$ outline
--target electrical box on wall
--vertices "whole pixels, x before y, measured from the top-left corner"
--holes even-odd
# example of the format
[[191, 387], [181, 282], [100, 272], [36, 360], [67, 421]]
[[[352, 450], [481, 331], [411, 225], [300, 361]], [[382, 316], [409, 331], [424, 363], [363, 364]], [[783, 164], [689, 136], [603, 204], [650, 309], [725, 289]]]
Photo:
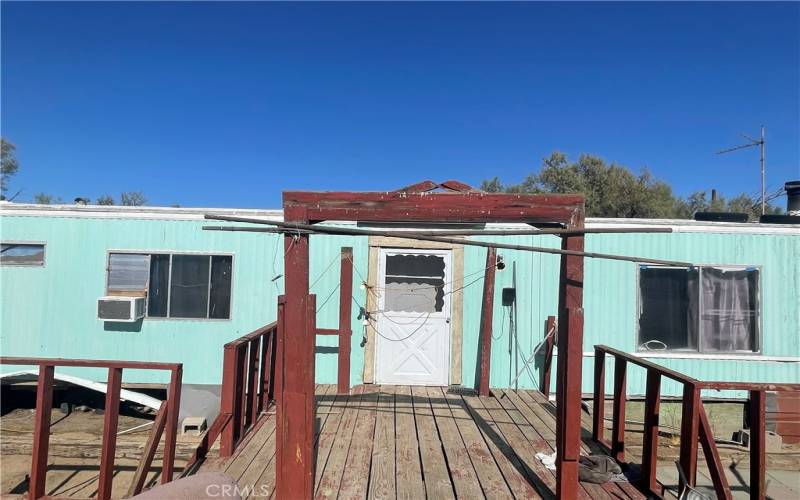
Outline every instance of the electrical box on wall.
[[511, 287], [507, 287], [502, 289], [502, 306], [511, 306], [515, 301], [516, 293], [516, 289]]

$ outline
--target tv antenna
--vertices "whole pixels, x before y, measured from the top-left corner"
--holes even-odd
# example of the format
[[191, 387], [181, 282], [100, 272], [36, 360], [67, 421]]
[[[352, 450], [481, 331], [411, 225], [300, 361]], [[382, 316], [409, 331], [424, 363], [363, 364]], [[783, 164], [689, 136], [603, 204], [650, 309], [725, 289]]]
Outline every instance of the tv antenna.
[[742, 149], [759, 146], [760, 152], [761, 191], [761, 215], [765, 214], [766, 197], [765, 170], [765, 127], [762, 125], [760, 129], [760, 139], [755, 139], [745, 134], [740, 134], [749, 141], [748, 143], [739, 145], [719, 151], [715, 154], [723, 154]]

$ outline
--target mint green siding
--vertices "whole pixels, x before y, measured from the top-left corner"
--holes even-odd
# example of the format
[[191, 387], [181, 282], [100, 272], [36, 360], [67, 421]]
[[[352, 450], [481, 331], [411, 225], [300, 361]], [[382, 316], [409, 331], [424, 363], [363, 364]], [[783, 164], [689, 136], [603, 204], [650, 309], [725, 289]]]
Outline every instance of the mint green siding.
[[[126, 218], [19, 216], [8, 210], [0, 218], [2, 241], [46, 241], [45, 267], [0, 267], [0, 349], [3, 355], [184, 362], [184, 380], [189, 383], [220, 384], [223, 344], [276, 319], [276, 297], [283, 292], [283, 268], [283, 240], [276, 234], [202, 231], [206, 221]], [[759, 266], [761, 270], [761, 296], [762, 356], [800, 357], [800, 233], [779, 235], [684, 232], [669, 234], [588, 235], [585, 248], [590, 251], [689, 261], [699, 264], [735, 264]], [[231, 320], [145, 319], [138, 327], [96, 320], [96, 300], [105, 294], [107, 252], [113, 250], [165, 251], [233, 254]], [[507, 268], [497, 273], [492, 357], [491, 386], [508, 387], [533, 349], [543, 339], [545, 318], [557, 312], [559, 256], [548, 254], [500, 250]], [[637, 323], [637, 264], [586, 258], [584, 298], [585, 318], [584, 352], [592, 352], [594, 344], [605, 344], [630, 352], [636, 351]], [[334, 329], [338, 322], [340, 248], [353, 246], [355, 271], [351, 293], [353, 297], [351, 383], [361, 383], [364, 363], [363, 332], [357, 304], [365, 304], [366, 292], [359, 287], [368, 274], [368, 243], [366, 237], [311, 236], [310, 284], [317, 297], [317, 326]], [[661, 359], [654, 361], [702, 379], [789, 382], [800, 382], [800, 362], [792, 361]], [[467, 246], [464, 251], [464, 273], [462, 385], [475, 386], [485, 249]], [[316, 380], [321, 383], [335, 383], [337, 370], [336, 337], [317, 336]], [[516, 267], [518, 345], [510, 340], [508, 308], [501, 306], [501, 289], [511, 286]], [[481, 237], [476, 239], [527, 245], [559, 247], [559, 239], [551, 236], [519, 236], [515, 237]], [[644, 392], [644, 372], [633, 368], [628, 374], [629, 394]], [[125, 382], [166, 382], [150, 373], [132, 371], [125, 376]], [[541, 372], [536, 366], [532, 376], [524, 370], [517, 383], [520, 388], [535, 387]], [[584, 392], [592, 391], [592, 357], [584, 358]], [[103, 380], [104, 372], [80, 370], [75, 375]], [[675, 393], [675, 388], [667, 384], [664, 393]], [[5, 373], [16, 368], [3, 366]]]

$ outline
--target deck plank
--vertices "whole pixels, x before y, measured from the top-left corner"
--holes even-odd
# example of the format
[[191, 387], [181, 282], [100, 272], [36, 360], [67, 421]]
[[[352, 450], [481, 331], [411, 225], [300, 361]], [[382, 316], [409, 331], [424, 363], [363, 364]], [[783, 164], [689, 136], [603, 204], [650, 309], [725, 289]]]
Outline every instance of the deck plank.
[[447, 406], [454, 420], [457, 430], [460, 434], [468, 455], [479, 481], [479, 485], [482, 489], [485, 497], [493, 499], [509, 499], [513, 498], [508, 486], [483, 436], [477, 426], [472, 416], [466, 409], [466, 404], [460, 396], [448, 393], [446, 388], [437, 388]]
[[440, 388], [427, 387], [419, 389], [420, 394], [427, 394], [438, 430], [444, 452], [446, 456], [446, 462], [456, 494], [460, 498], [479, 498], [483, 496], [483, 492], [470, 456], [459, 431], [458, 426]]
[[372, 450], [372, 460], [368, 498], [381, 499], [396, 498], [395, 449], [395, 399], [393, 390], [389, 390], [385, 387], [380, 387], [376, 405], [376, 415], [374, 437], [374, 442]]
[[316, 498], [337, 498], [347, 458], [353, 437], [361, 396], [364, 391], [364, 386], [360, 385], [355, 388], [347, 400], [347, 404], [341, 417], [341, 421], [336, 432], [329, 455], [316, 488]]
[[474, 396], [463, 396], [462, 399], [470, 416], [474, 419], [508, 486], [514, 497], [535, 499], [542, 498], [542, 494], [533, 485], [528, 476], [533, 475], [529, 467], [521, 461], [508, 441], [483, 404], [481, 398]]
[[448, 471], [435, 421], [425, 389], [416, 386], [411, 388], [413, 406], [416, 424], [426, 492], [428, 497], [438, 499], [455, 498], [453, 488]]
[[379, 389], [374, 386], [366, 386], [359, 403], [354, 435], [348, 453], [339, 491], [338, 498], [349, 500], [365, 500], [369, 487], [371, 460], [374, 442], [375, 422], [376, 413], [375, 409]]
[[422, 467], [411, 392], [409, 386], [397, 386], [393, 387], [395, 394], [395, 435], [397, 500], [416, 500], [425, 497], [425, 487], [422, 477]]
[[315, 479], [315, 488], [318, 488], [339, 428], [341, 424], [342, 418], [347, 406], [350, 396], [336, 394], [331, 402], [318, 414], [321, 418], [325, 417], [320, 427], [317, 439], [317, 447]]

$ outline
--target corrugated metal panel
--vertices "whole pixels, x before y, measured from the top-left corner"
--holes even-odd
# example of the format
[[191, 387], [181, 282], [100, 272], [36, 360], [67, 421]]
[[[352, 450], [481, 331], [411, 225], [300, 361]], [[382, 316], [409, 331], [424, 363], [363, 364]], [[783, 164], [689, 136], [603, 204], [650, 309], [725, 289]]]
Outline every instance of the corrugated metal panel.
[[[47, 241], [46, 267], [42, 268], [3, 267], [0, 272], [2, 306], [0, 340], [4, 355], [180, 361], [185, 364], [185, 381], [192, 383], [220, 383], [222, 344], [275, 319], [276, 298], [283, 290], [283, 279], [270, 281], [283, 272], [282, 241], [278, 235], [202, 231], [205, 221], [51, 217], [22, 217], [2, 214], [3, 240]], [[138, 329], [108, 324], [95, 320], [96, 299], [105, 294], [106, 256], [109, 249], [164, 251], [224, 252], [234, 254], [232, 319], [225, 321], [148, 320]], [[763, 354], [773, 356], [800, 356], [800, 303], [800, 235], [677, 233], [672, 234], [588, 235], [586, 250], [712, 264], [747, 264], [761, 267]], [[491, 381], [494, 387], [509, 387], [522, 362], [543, 338], [545, 317], [556, 313], [559, 259], [556, 255], [500, 250], [508, 267], [497, 275]], [[600, 342], [632, 353], [636, 347], [637, 264], [587, 259], [585, 273], [585, 352]], [[318, 298], [318, 326], [333, 328], [337, 323], [339, 269], [338, 256], [342, 246], [353, 246], [356, 272], [352, 294], [363, 305], [366, 291], [360, 289], [361, 280], [367, 277], [368, 246], [365, 238], [314, 235], [312, 239], [310, 281]], [[800, 364], [753, 361], [663, 360], [658, 361], [702, 379], [797, 382], [800, 377]], [[482, 279], [486, 249], [465, 248], [465, 281], [463, 323], [463, 384], [475, 386]], [[509, 310], [501, 305], [502, 288], [509, 286], [516, 266], [518, 308], [516, 320], [519, 348], [510, 340]], [[354, 303], [351, 381], [361, 383], [363, 370], [362, 326]], [[316, 381], [333, 384], [336, 377], [336, 350], [324, 349], [317, 356]], [[558, 247], [559, 239], [551, 236], [519, 236], [500, 238], [478, 238], [519, 244]], [[533, 377], [523, 371], [518, 387], [534, 387], [541, 374], [537, 363]], [[644, 375], [629, 375], [630, 393], [642, 392]], [[584, 391], [591, 391], [592, 357], [584, 363]], [[332, 348], [338, 345], [335, 337], [317, 337], [318, 346]], [[130, 373], [126, 381], [153, 381], [150, 373]]]

